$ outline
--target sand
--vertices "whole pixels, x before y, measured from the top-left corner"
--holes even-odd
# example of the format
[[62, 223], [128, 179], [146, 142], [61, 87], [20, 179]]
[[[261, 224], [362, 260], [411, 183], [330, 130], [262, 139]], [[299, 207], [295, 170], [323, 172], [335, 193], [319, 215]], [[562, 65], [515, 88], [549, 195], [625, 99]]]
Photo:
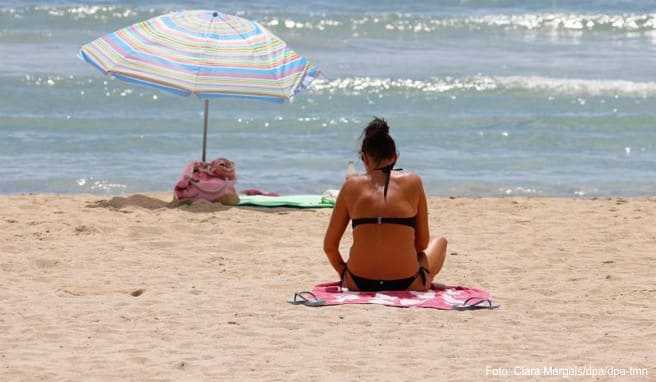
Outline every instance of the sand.
[[[484, 288], [491, 292], [501, 309], [462, 312], [361, 305], [315, 308], [286, 304], [294, 292], [337, 278], [322, 252], [322, 240], [331, 210], [258, 209], [216, 206], [206, 203], [168, 209], [169, 194], [154, 194], [109, 200], [90, 195], [29, 195], [0, 197], [0, 380], [143, 381], [217, 380], [314, 381], [508, 380], [543, 380], [545, 376], [527, 375], [544, 368], [590, 367], [649, 375], [580, 377], [574, 380], [656, 380], [656, 198], [601, 198], [597, 199], [535, 198], [430, 198], [431, 232], [449, 238], [449, 256], [438, 282]], [[342, 247], [346, 251], [351, 239], [348, 232]]]

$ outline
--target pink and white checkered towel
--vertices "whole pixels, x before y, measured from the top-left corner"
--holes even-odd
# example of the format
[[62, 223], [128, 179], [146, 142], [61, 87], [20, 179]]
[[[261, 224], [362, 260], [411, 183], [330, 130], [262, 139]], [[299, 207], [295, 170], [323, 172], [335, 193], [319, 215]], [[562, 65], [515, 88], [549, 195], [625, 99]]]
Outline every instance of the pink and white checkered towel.
[[457, 286], [447, 286], [439, 284], [433, 284], [430, 290], [424, 292], [410, 291], [390, 291], [370, 292], [350, 291], [345, 288], [340, 287], [340, 282], [331, 282], [316, 285], [311, 292], [298, 292], [289, 303], [310, 306], [325, 306], [347, 304], [378, 304], [397, 307], [416, 307], [446, 310], [466, 310], [487, 308], [492, 309], [499, 306], [493, 304], [490, 293], [480, 289]]

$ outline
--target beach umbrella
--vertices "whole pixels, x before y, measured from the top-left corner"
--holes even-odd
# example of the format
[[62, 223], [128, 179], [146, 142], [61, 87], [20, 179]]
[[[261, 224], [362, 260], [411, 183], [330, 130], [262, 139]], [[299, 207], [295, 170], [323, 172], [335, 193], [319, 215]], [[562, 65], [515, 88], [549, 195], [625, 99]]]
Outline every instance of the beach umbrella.
[[284, 102], [306, 87], [318, 74], [316, 68], [306, 59], [287, 47], [286, 43], [257, 22], [214, 11], [195, 10], [168, 13], [110, 33], [82, 46], [78, 56], [106, 74], [125, 81], [151, 87], [182, 96], [195, 95], [204, 102], [203, 161], [206, 161], [207, 130], [209, 104], [210, 99], [226, 97], [248, 98]]

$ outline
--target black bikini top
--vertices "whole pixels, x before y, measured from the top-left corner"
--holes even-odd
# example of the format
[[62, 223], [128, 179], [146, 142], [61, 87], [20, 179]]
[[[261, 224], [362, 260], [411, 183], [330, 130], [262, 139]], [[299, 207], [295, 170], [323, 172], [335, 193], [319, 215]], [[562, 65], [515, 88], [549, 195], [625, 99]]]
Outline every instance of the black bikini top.
[[391, 217], [376, 217], [353, 219], [352, 222], [352, 228], [355, 229], [358, 225], [363, 224], [396, 224], [405, 225], [414, 228], [416, 227], [416, 216], [412, 217], [403, 218]]

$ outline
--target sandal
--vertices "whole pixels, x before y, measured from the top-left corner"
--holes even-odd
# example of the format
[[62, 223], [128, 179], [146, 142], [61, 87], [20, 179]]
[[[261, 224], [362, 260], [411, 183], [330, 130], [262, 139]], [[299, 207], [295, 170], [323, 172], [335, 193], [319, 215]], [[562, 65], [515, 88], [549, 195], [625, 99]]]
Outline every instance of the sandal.
[[[499, 307], [499, 305], [494, 305], [490, 299], [483, 299], [475, 297], [471, 297], [463, 302], [462, 304], [453, 306], [452, 309], [460, 311], [468, 310], [489, 309], [494, 309]], [[479, 300], [472, 304], [468, 304], [472, 300]], [[487, 306], [483, 305], [487, 302]]]
[[288, 302], [294, 305], [303, 305], [313, 307], [317, 307], [325, 305], [325, 300], [320, 299], [314, 294], [308, 291], [302, 291], [294, 294], [294, 298], [288, 301]]

